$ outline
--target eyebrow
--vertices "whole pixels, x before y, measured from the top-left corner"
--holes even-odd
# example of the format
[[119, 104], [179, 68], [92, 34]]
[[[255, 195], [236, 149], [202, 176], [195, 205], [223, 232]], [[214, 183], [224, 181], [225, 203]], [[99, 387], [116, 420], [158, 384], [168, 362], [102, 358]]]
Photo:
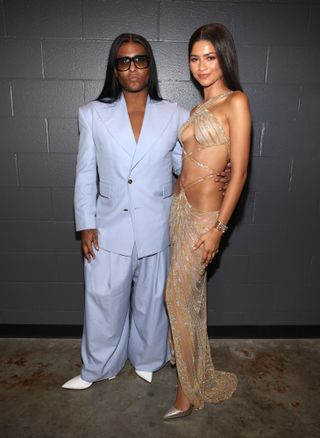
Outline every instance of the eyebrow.
[[[216, 55], [216, 52], [212, 51], [212, 52], [207, 53], [202, 56], [208, 56], [213, 54]], [[190, 56], [193, 56], [198, 57], [202, 55], [196, 55], [191, 53]]]

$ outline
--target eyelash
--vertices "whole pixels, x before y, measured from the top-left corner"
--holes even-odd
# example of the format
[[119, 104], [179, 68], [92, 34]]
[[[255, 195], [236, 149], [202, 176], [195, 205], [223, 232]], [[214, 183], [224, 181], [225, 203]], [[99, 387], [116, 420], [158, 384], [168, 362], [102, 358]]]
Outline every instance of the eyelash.
[[[206, 59], [206, 60], [211, 61], [212, 61], [216, 60], [216, 56], [208, 56]], [[198, 61], [198, 58], [190, 58], [190, 62], [194, 62]]]

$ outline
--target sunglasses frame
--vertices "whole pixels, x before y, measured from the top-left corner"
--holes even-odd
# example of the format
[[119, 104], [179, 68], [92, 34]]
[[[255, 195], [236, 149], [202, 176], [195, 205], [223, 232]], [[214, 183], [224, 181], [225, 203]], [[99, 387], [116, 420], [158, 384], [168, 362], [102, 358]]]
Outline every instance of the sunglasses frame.
[[[133, 62], [136, 68], [140, 70], [148, 68], [150, 64], [150, 58], [146, 55], [142, 54], [144, 55], [136, 55], [132, 57], [126, 56], [116, 58], [115, 63], [115, 67], [117, 70], [118, 71], [127, 71], [130, 69], [132, 62]], [[118, 65], [118, 61], [122, 59], [129, 59], [130, 61], [129, 65], [128, 63], [128, 68], [124, 69], [119, 69], [117, 63]], [[139, 67], [136, 63], [135, 58], [139, 58], [141, 57], [145, 58], [147, 62], [147, 66], [145, 67]]]

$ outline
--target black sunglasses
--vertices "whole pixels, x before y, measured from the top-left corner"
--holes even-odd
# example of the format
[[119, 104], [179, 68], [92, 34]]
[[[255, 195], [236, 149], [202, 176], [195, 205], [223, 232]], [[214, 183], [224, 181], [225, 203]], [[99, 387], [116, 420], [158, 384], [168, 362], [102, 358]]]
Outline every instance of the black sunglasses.
[[117, 70], [120, 71], [126, 71], [130, 69], [132, 61], [133, 62], [134, 62], [135, 67], [139, 69], [145, 69], [149, 67], [149, 57], [146, 55], [135, 55], [137, 56], [130, 57], [128, 56], [117, 58], [115, 64]]

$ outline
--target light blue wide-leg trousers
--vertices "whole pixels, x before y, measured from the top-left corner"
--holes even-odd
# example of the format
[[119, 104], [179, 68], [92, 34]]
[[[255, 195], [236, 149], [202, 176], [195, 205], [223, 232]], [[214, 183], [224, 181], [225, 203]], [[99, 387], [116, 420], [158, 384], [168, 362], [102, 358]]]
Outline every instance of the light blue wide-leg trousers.
[[84, 261], [85, 287], [85, 308], [84, 327], [81, 350], [83, 363], [81, 375], [84, 380], [91, 382], [109, 378], [119, 373], [128, 358], [135, 369], [143, 371], [155, 371], [162, 367], [169, 359], [170, 355], [168, 344], [168, 320], [163, 297], [169, 266], [169, 247], [157, 254], [141, 258], [137, 257], [135, 246], [131, 257], [124, 256], [106, 251], [101, 249], [95, 252], [96, 258], [90, 262]]

